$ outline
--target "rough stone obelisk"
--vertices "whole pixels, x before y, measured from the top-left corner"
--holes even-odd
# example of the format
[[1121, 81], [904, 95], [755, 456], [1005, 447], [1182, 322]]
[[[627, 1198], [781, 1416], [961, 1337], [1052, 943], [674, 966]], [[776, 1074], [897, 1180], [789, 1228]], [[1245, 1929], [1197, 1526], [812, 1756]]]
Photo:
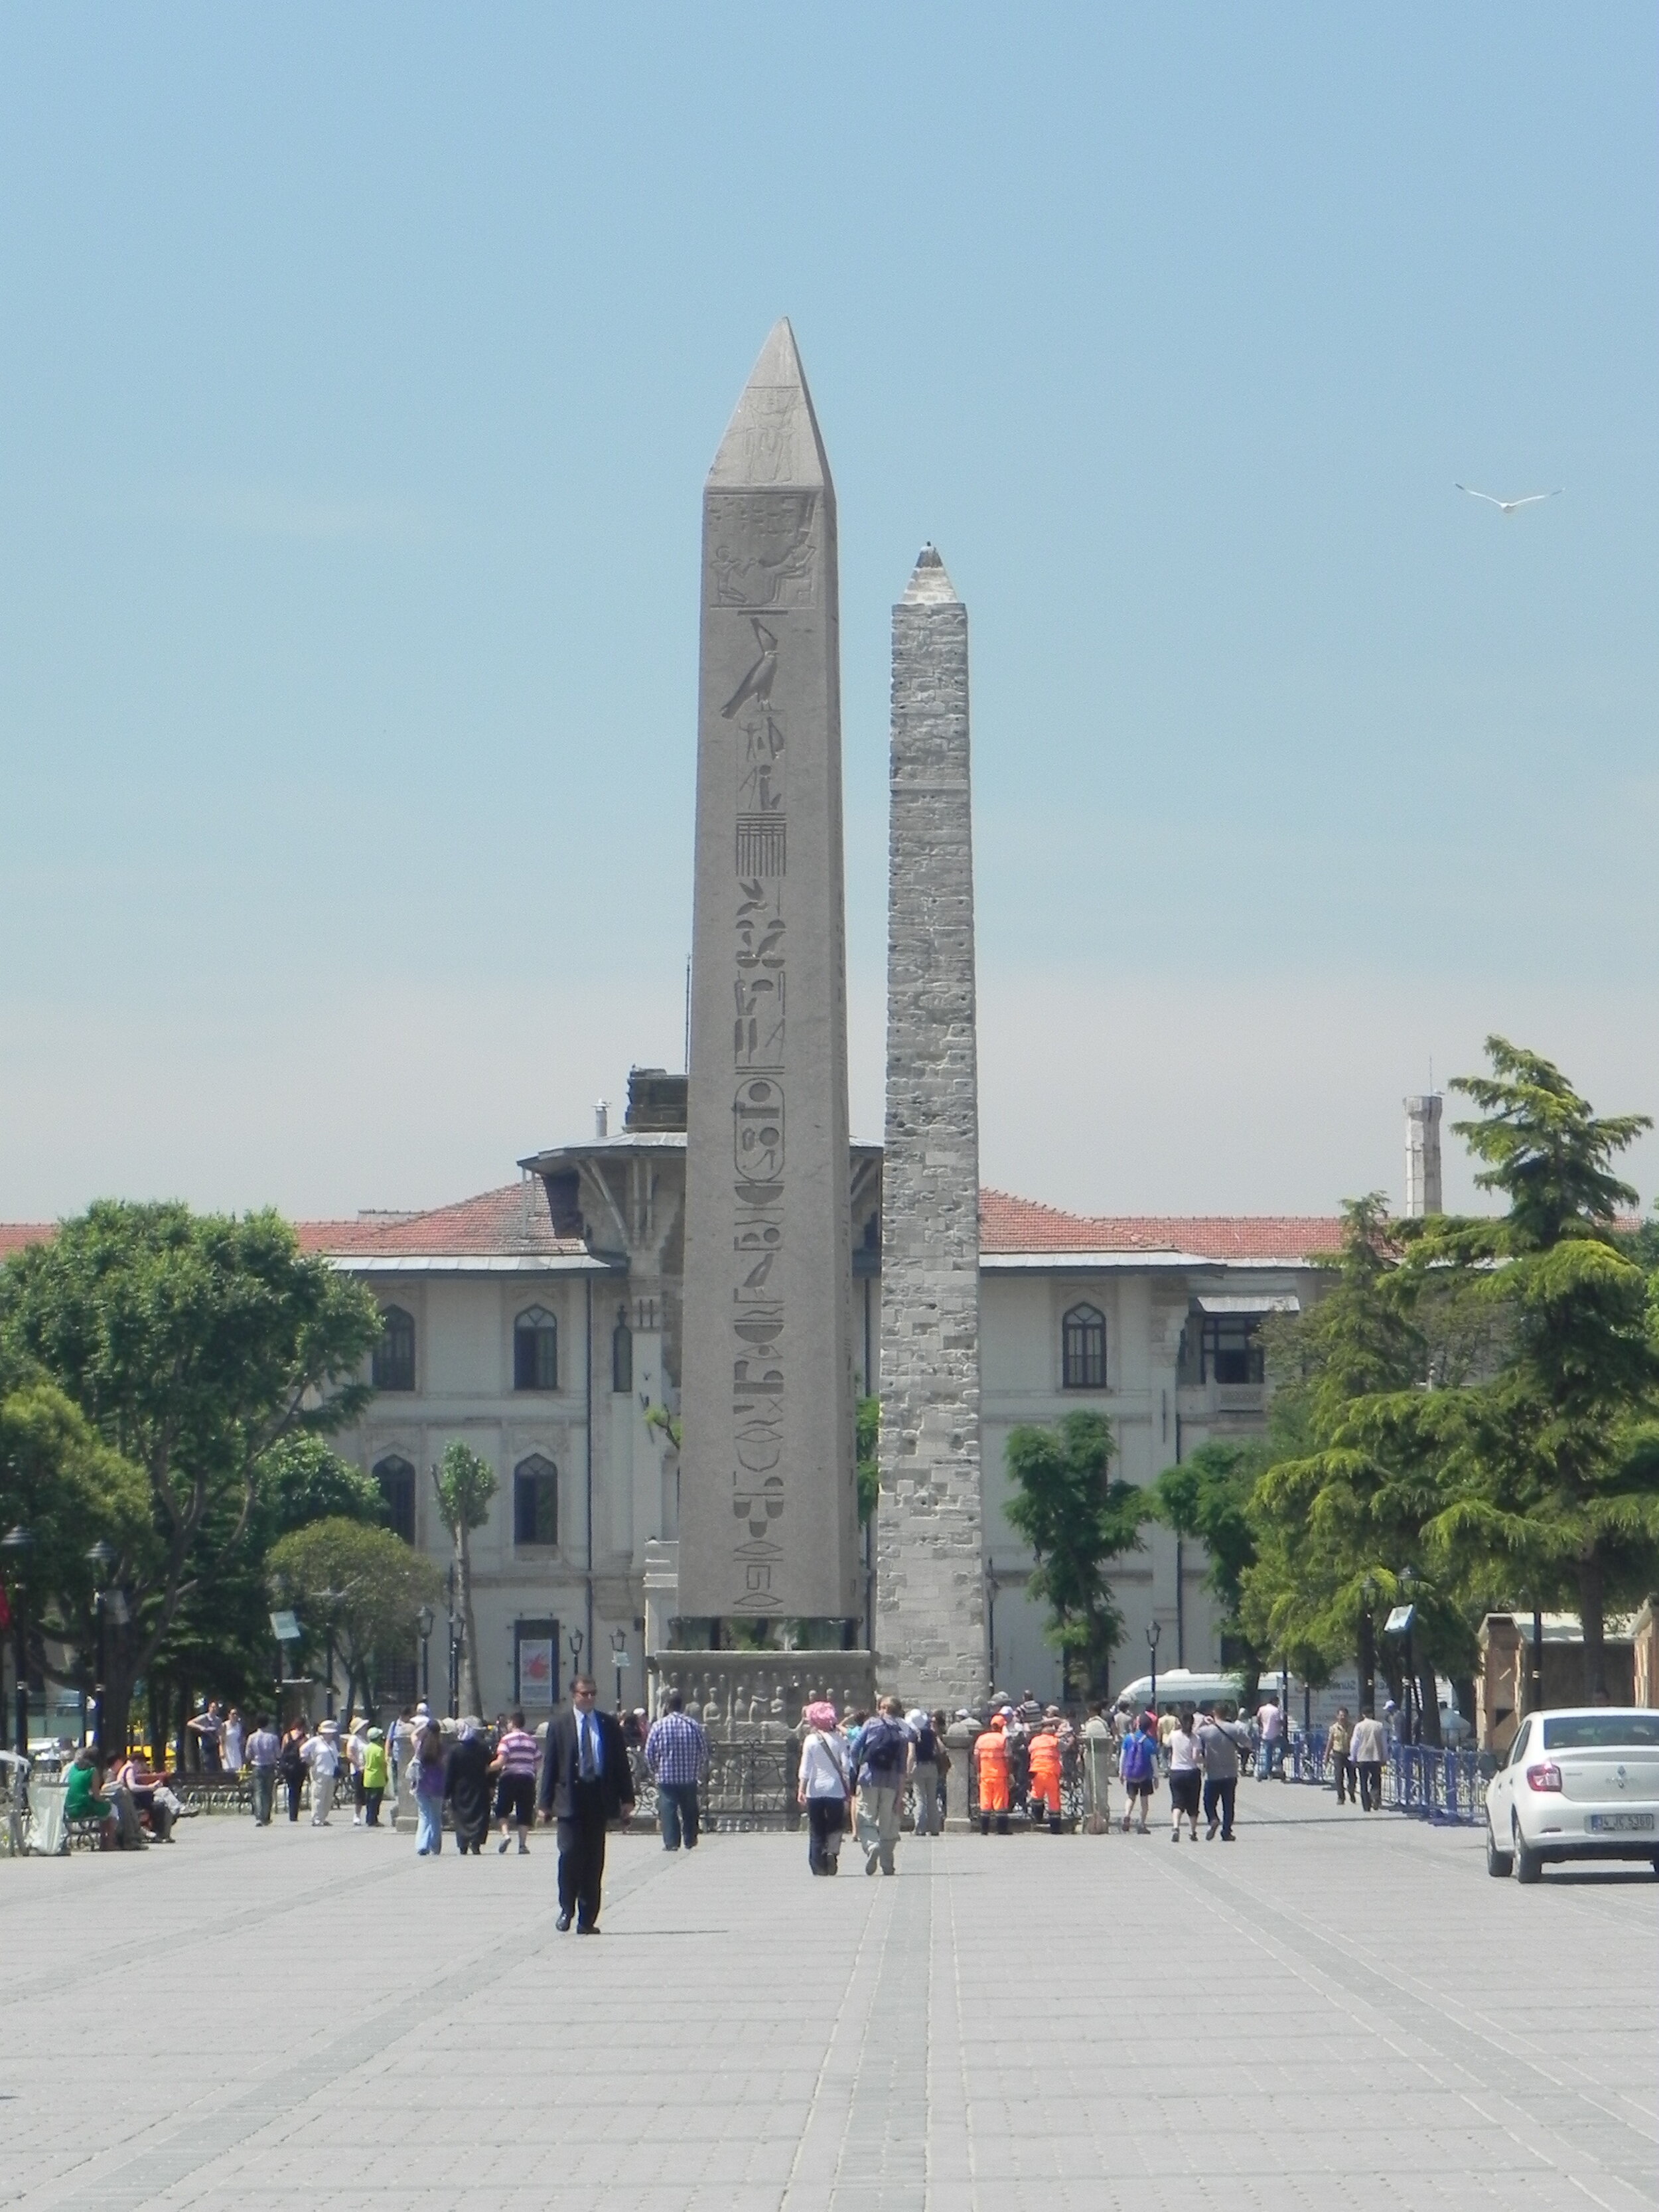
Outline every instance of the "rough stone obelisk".
[[937, 551], [925, 548], [893, 618], [890, 775], [887, 1090], [883, 1188], [880, 1498], [877, 1523], [877, 1653], [881, 1676], [919, 1704], [951, 1709], [978, 1702], [988, 1688], [980, 1443], [978, 1136], [967, 616]]
[[859, 1610], [852, 1331], [836, 529], [833, 486], [790, 325], [782, 320], [769, 335], [720, 447], [705, 488], [681, 1406], [682, 1420], [679, 1616], [852, 1618]]

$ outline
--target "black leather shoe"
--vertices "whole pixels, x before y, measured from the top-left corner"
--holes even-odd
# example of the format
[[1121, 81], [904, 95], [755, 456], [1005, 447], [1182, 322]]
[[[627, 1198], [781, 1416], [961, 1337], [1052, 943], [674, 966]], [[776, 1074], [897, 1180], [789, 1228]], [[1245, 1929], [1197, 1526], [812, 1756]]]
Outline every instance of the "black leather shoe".
[[601, 1931], [597, 1923], [583, 1923], [578, 1922], [577, 1931], [580, 1935], [589, 1936], [597, 1936]]
[[560, 1932], [568, 1932], [572, 1926], [572, 1914], [568, 1911], [560, 1911], [556, 1922], [556, 1929]]

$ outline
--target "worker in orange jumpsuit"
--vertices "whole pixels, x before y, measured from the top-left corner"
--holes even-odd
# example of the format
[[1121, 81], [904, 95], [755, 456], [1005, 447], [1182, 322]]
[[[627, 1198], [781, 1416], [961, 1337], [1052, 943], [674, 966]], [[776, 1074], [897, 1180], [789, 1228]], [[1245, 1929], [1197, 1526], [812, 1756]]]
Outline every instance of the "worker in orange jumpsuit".
[[1005, 1717], [998, 1712], [975, 1741], [973, 1751], [977, 1771], [981, 1834], [989, 1835], [993, 1814], [996, 1819], [998, 1834], [1011, 1834], [1007, 1745], [1005, 1738]]
[[1045, 1720], [1030, 1740], [1029, 1753], [1030, 1772], [1030, 1801], [1034, 1816], [1039, 1808], [1046, 1808], [1049, 1832], [1057, 1835], [1062, 1832], [1060, 1788], [1061, 1762], [1060, 1747], [1054, 1723]]

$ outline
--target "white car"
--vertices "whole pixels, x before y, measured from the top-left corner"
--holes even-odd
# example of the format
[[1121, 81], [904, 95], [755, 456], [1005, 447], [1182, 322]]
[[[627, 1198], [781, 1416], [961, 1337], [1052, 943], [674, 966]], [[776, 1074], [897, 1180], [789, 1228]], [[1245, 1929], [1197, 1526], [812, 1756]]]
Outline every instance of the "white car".
[[1536, 1882], [1544, 1863], [1579, 1860], [1649, 1859], [1659, 1873], [1659, 1711], [1592, 1707], [1546, 1711], [1530, 1715], [1522, 1724], [1505, 1761], [1486, 1785], [1487, 1868], [1492, 1876], [1515, 1875], [1522, 1882]]

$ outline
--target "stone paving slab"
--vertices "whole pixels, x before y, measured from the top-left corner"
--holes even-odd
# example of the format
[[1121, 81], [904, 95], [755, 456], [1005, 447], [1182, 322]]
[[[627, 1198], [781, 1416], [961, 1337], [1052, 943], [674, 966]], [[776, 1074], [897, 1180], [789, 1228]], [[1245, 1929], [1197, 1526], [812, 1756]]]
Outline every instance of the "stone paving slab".
[[603, 2212], [1434, 2212], [1659, 2206], [1659, 1883], [1645, 1870], [1552, 1871], [1531, 1891], [1487, 1879], [1478, 1835], [1339, 1811], [1328, 1793], [1247, 1784], [1236, 1846], [1136, 1837], [906, 1839], [896, 1878], [867, 1880], [850, 1844], [836, 1882], [806, 1876], [804, 1838], [719, 1835], [675, 1857], [643, 1836], [613, 1840], [602, 1937], [559, 1936], [550, 1838], [522, 1858], [416, 1861], [409, 1835], [201, 1818], [165, 1850], [0, 1864], [0, 2203], [44, 2212], [391, 2211]]

